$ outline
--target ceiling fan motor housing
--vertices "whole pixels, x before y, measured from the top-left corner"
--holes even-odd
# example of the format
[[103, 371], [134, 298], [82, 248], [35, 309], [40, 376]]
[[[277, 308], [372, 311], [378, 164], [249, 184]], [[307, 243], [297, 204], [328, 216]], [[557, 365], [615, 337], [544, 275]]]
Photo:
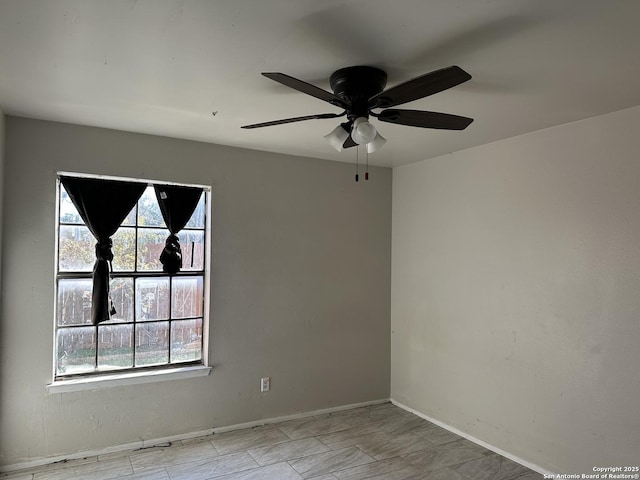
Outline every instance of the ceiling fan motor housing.
[[355, 66], [340, 69], [334, 72], [330, 78], [330, 86], [336, 96], [344, 99], [351, 106], [347, 109], [347, 116], [351, 122], [360, 117], [369, 118], [369, 99], [384, 90], [387, 80], [387, 74], [382, 70], [374, 67], [364, 66]]

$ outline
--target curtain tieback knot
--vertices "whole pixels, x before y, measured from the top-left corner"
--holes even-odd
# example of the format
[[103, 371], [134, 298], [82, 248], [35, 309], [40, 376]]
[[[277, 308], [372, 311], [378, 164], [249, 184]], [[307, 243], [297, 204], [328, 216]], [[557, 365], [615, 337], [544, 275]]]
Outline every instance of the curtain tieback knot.
[[166, 238], [165, 246], [160, 256], [160, 260], [163, 265], [163, 270], [165, 273], [174, 274], [178, 272], [182, 266], [182, 254], [179, 239], [175, 234], [171, 234]]
[[173, 247], [178, 249], [179, 250], [180, 249], [179, 242], [179, 237], [173, 234], [170, 234], [167, 238], [165, 243], [167, 247]]
[[114, 258], [112, 250], [112, 246], [113, 246], [111, 238], [110, 238], [105, 241], [100, 242], [96, 243], [95, 250], [97, 260], [105, 260], [111, 262]]

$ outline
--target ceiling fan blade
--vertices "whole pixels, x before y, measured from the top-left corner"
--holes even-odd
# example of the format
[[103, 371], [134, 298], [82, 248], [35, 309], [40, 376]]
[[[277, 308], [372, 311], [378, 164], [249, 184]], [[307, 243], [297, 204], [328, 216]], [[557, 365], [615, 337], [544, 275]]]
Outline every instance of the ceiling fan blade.
[[344, 113], [338, 114], [332, 113], [311, 115], [284, 119], [254, 124], [242, 126], [241, 128], [246, 129], [251, 129], [272, 126], [303, 121], [317, 119], [326, 119], [337, 118], [343, 116], [347, 112], [342, 112]]
[[349, 136], [345, 141], [343, 145], [343, 149], [349, 148], [359, 145], [351, 138], [350, 134]]
[[348, 102], [332, 93], [310, 84], [285, 74], [275, 72], [271, 73], [267, 72], [268, 73], [262, 73], [262, 75], [284, 85], [332, 104], [345, 109], [349, 106]]
[[472, 118], [436, 112], [412, 110], [389, 109], [382, 111], [379, 115], [375, 115], [380, 121], [418, 127], [451, 130], [464, 130], [469, 124], [473, 122]]
[[434, 71], [400, 84], [390, 88], [370, 98], [369, 101], [370, 108], [386, 108], [391, 107], [429, 96], [453, 87], [467, 81], [473, 77], [458, 66], [452, 66]]

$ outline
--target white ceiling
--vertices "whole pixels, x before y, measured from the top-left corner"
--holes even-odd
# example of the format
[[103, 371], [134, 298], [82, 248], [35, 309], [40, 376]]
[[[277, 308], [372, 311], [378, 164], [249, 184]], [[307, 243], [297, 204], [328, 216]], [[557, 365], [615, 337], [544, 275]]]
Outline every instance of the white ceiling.
[[0, 0], [0, 106], [9, 114], [104, 127], [333, 160], [355, 161], [355, 148], [338, 154], [322, 139], [340, 120], [317, 120], [253, 130], [240, 130], [241, 125], [317, 113], [340, 112], [337, 108], [262, 77], [259, 72], [282, 72], [329, 90], [328, 76], [338, 68], [355, 64], [382, 67], [389, 75], [388, 87], [444, 66], [459, 65], [474, 77], [471, 81], [439, 94], [398, 107], [448, 112], [476, 119], [465, 131], [439, 131], [381, 123], [375, 124], [389, 142], [369, 158], [371, 164], [395, 166], [640, 104], [640, 0], [213, 0]]

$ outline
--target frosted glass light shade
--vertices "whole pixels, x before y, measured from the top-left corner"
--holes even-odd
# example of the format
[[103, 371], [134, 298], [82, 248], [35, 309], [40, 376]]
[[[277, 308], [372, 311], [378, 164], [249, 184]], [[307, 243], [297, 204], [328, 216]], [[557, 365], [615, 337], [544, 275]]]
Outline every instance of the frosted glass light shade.
[[360, 144], [366, 144], [374, 140], [377, 134], [376, 128], [370, 123], [367, 118], [363, 117], [358, 117], [354, 122], [351, 134], [351, 137], [355, 143]]
[[378, 133], [376, 133], [376, 135], [373, 141], [369, 142], [367, 145], [367, 151], [368, 153], [372, 153], [376, 151], [382, 147], [387, 141], [383, 136]]
[[338, 125], [333, 131], [323, 137], [334, 149], [340, 152], [343, 150], [343, 145], [349, 136], [349, 132], [341, 125]]

